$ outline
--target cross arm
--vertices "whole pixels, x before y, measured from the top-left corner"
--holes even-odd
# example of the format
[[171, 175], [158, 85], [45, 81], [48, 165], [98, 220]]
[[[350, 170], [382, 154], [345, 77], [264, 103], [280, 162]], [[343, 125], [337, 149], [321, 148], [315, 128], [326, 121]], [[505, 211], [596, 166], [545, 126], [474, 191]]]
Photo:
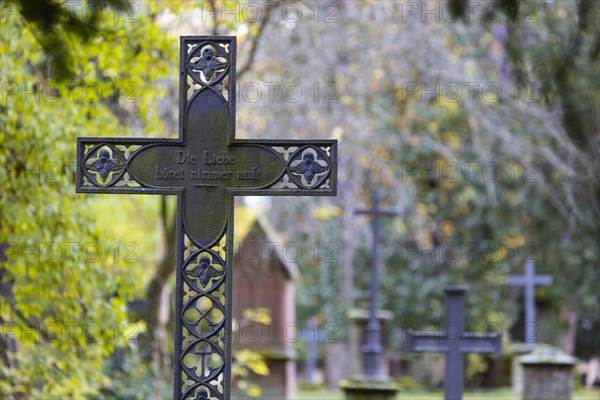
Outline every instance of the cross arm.
[[134, 156], [149, 147], [157, 145], [180, 145], [181, 141], [172, 139], [118, 138], [106, 138], [100, 137], [96, 138], [78, 137], [77, 142], [77, 158], [76, 189], [77, 193], [123, 193], [134, 194], [138, 193], [149, 194], [174, 194], [173, 190], [152, 188], [146, 186], [135, 178], [135, 172], [131, 162]]
[[234, 147], [238, 145], [260, 147], [270, 151], [277, 160], [273, 164], [277, 170], [273, 171], [269, 165], [260, 166], [275, 178], [270, 183], [262, 188], [242, 189], [235, 190], [235, 195], [255, 195], [258, 189], [261, 195], [293, 195], [297, 196], [316, 195], [336, 195], [337, 187], [337, 140], [314, 140], [310, 141], [294, 140], [267, 141], [263, 140], [241, 140], [233, 142], [230, 146]]
[[544, 286], [548, 286], [552, 284], [553, 280], [553, 277], [549, 275], [537, 275], [534, 281], [536, 285]]
[[524, 277], [522, 276], [510, 276], [507, 278], [507, 282], [509, 285], [516, 286], [522, 286], [526, 284], [526, 281]]
[[503, 349], [502, 334], [487, 335], [469, 334], [463, 334], [459, 341], [459, 350], [464, 353], [493, 353], [499, 355], [503, 355]]
[[430, 332], [407, 332], [406, 348], [408, 352], [447, 352], [449, 349], [449, 341], [443, 334]]
[[492, 353], [500, 355], [503, 354], [502, 334], [489, 335], [464, 334], [459, 338], [449, 338], [445, 335], [441, 333], [425, 332], [409, 332], [407, 335], [406, 348], [408, 352], [447, 352], [454, 345], [458, 345], [459, 352], [468, 353]]
[[376, 212], [372, 210], [368, 209], [358, 209], [354, 211], [354, 214], [360, 215], [358, 214], [374, 215], [376, 214], [381, 215], [392, 216], [396, 216], [401, 214], [401, 212], [393, 209], [383, 210], [379, 210]]
[[510, 276], [506, 279], [508, 284], [514, 286], [522, 286], [526, 285], [530, 282], [537, 286], [546, 286], [551, 285], [553, 281], [553, 277], [550, 275], [536, 275], [531, 281], [528, 277], [524, 276]]

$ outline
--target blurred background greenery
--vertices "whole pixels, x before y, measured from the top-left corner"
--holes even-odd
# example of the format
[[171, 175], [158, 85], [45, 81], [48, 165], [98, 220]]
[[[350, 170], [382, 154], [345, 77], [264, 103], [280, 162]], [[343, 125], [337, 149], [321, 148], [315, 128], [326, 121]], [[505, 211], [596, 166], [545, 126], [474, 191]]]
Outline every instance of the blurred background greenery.
[[[82, 5], [49, 0], [2, 2], [0, 151], [3, 263], [0, 269], [0, 309], [2, 361], [0, 395], [27, 398], [142, 398], [170, 396], [171, 319], [160, 319], [161, 304], [172, 302], [174, 199], [147, 196], [81, 196], [73, 191], [76, 136], [177, 137], [178, 35], [238, 35], [237, 135], [241, 138], [336, 138], [340, 140], [338, 197], [332, 198], [268, 198], [269, 218], [283, 236], [303, 247], [297, 293], [297, 320], [336, 324], [338, 344], [327, 349], [330, 358], [343, 357], [347, 330], [346, 312], [369, 286], [370, 248], [368, 220], [353, 217], [353, 209], [369, 204], [371, 189], [382, 187], [386, 205], [400, 209], [400, 217], [384, 222], [382, 304], [395, 314], [390, 331], [398, 335], [405, 324], [433, 324], [443, 321], [443, 286], [449, 283], [469, 284], [467, 320], [498, 324], [511, 340], [520, 317], [518, 292], [504, 285], [508, 274], [521, 273], [524, 256], [536, 256], [539, 272], [553, 274], [556, 284], [538, 290], [538, 302], [549, 317], [538, 337], [575, 353], [575, 333], [582, 315], [598, 316], [599, 236], [599, 11], [597, 1], [483, 1], [477, 6], [462, 0], [431, 2], [431, 14], [414, 13], [403, 1], [257, 2], [211, 1], [201, 2], [94, 0]], [[237, 364], [239, 375], [264, 369], [260, 359], [249, 355]], [[393, 350], [400, 351], [401, 339], [393, 336]], [[345, 365], [331, 366], [343, 377]], [[585, 353], [598, 356], [597, 345]]]

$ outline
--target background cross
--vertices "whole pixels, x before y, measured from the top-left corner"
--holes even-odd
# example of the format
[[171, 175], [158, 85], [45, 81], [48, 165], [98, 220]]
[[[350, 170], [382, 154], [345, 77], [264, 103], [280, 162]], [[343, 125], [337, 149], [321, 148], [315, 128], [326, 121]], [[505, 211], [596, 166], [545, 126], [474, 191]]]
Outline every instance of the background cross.
[[445, 368], [444, 391], [446, 400], [461, 400], [464, 386], [464, 353], [488, 353], [503, 354], [502, 334], [495, 334], [491, 336], [465, 332], [464, 325], [464, 311], [466, 287], [447, 286], [444, 290], [446, 298], [446, 318], [444, 332], [408, 332], [406, 346], [407, 352], [436, 352], [445, 353]]
[[372, 216], [372, 237], [373, 241], [372, 248], [372, 270], [371, 279], [369, 321], [366, 327], [366, 339], [364, 344], [361, 349], [363, 356], [363, 374], [365, 379], [382, 380], [388, 379], [382, 372], [382, 365], [383, 347], [381, 343], [381, 325], [378, 318], [379, 298], [379, 278], [381, 267], [380, 251], [379, 250], [380, 240], [381, 216], [395, 216], [400, 214], [395, 210], [385, 210], [380, 208], [380, 194], [379, 189], [375, 189], [372, 194], [372, 209], [359, 209], [355, 210], [355, 214], [364, 214]]
[[535, 275], [535, 260], [531, 257], [527, 257], [525, 261], [525, 275], [513, 275], [509, 276], [507, 281], [510, 286], [524, 286], [524, 303], [525, 307], [524, 330], [524, 343], [535, 343], [537, 339], [536, 312], [535, 307], [535, 290], [536, 286], [546, 286], [551, 285], [553, 281], [553, 277], [549, 275]]
[[308, 330], [303, 331], [301, 335], [302, 340], [306, 343], [307, 348], [306, 355], [306, 384], [311, 385], [315, 385], [315, 375], [318, 365], [318, 347], [319, 343], [324, 343], [327, 341], [328, 331], [319, 329], [319, 324], [309, 321], [309, 326]]
[[[296, 140], [241, 140], [235, 138], [236, 38], [224, 36], [185, 36], [180, 40], [180, 130], [178, 139], [78, 138], [77, 159], [77, 191], [85, 193], [172, 194], [178, 195], [177, 228], [177, 261], [175, 329], [174, 399], [192, 399], [203, 390], [209, 390], [208, 398], [229, 399], [231, 372], [233, 222], [233, 200], [235, 195], [335, 195], [337, 142], [333, 140], [300, 141]], [[212, 351], [214, 364], [207, 375], [197, 372], [199, 361], [204, 360], [206, 347]], [[206, 315], [211, 315], [207, 330]]]

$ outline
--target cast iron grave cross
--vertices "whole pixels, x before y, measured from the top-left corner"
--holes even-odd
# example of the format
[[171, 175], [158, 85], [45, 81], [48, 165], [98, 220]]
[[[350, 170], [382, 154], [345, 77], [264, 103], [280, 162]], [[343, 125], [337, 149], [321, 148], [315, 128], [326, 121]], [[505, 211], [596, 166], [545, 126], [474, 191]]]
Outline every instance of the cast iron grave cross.
[[229, 399], [231, 374], [233, 223], [233, 198], [237, 195], [336, 195], [337, 142], [333, 140], [300, 141], [296, 140], [240, 140], [235, 138], [236, 37], [187, 36], [180, 39], [180, 70], [179, 139], [77, 138], [77, 191], [84, 193], [171, 194], [178, 195], [177, 234], [175, 339], [174, 354], [174, 399]]
[[380, 208], [380, 194], [378, 189], [374, 189], [372, 197], [372, 209], [357, 209], [354, 214], [366, 214], [372, 216], [372, 226], [373, 246], [370, 302], [369, 319], [366, 328], [366, 339], [364, 344], [361, 349], [363, 356], [363, 374], [362, 378], [368, 379], [385, 381], [389, 378], [383, 374], [382, 365], [383, 347], [381, 343], [381, 325], [378, 318], [379, 300], [379, 278], [381, 267], [381, 261], [379, 252], [381, 221], [381, 216], [394, 216], [399, 215], [399, 212], [394, 210], [384, 210]]
[[408, 332], [406, 346], [407, 352], [445, 352], [445, 373], [444, 386], [445, 400], [462, 400], [464, 373], [464, 353], [490, 353], [503, 354], [502, 334], [486, 335], [480, 335], [473, 333], [464, 333], [464, 323], [465, 287], [460, 287], [449, 286], [444, 289], [446, 298], [446, 318], [444, 332]]
[[508, 284], [514, 286], [524, 286], [524, 298], [525, 307], [524, 330], [524, 343], [534, 343], [538, 340], [536, 336], [537, 331], [535, 311], [535, 286], [549, 286], [553, 281], [553, 277], [549, 275], [535, 275], [535, 262], [532, 257], [527, 257], [525, 261], [525, 274], [520, 276], [513, 275], [508, 277]]

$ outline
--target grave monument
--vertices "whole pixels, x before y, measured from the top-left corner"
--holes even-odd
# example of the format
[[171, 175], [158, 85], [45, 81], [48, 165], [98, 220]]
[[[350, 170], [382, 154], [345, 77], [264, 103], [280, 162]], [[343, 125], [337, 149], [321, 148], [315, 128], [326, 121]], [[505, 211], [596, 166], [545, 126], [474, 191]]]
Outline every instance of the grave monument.
[[237, 195], [336, 195], [337, 142], [333, 140], [243, 140], [235, 138], [236, 38], [228, 36], [185, 36], [180, 38], [180, 72], [179, 137], [175, 139], [161, 138], [78, 138], [76, 190], [80, 193], [105, 193], [177, 195], [178, 201], [176, 247], [176, 268], [174, 354], [174, 399], [229, 399], [231, 374], [233, 223], [233, 198]]
[[524, 286], [524, 306], [525, 310], [524, 327], [524, 334], [523, 343], [537, 343], [537, 334], [535, 300], [535, 290], [536, 286], [549, 286], [553, 281], [553, 277], [549, 275], [535, 275], [535, 260], [531, 257], [527, 257], [525, 261], [525, 275], [512, 275], [508, 277], [508, 284], [512, 286]]
[[438, 332], [407, 332], [406, 348], [408, 352], [426, 352], [445, 353], [445, 364], [444, 395], [446, 400], [462, 400], [464, 381], [464, 353], [493, 353], [501, 355], [503, 351], [502, 334], [484, 335], [465, 332], [464, 311], [466, 288], [459, 286], [448, 286], [444, 289], [446, 297], [446, 318], [444, 331]]
[[523, 390], [524, 380], [524, 375], [523, 366], [521, 362], [521, 356], [527, 354], [533, 350], [537, 341], [537, 334], [538, 328], [536, 320], [535, 290], [536, 286], [547, 286], [552, 283], [553, 277], [549, 275], [536, 275], [535, 270], [535, 260], [531, 257], [525, 258], [525, 271], [524, 275], [512, 275], [508, 277], [507, 283], [512, 286], [522, 286], [524, 289], [524, 323], [522, 343], [514, 343], [510, 346], [510, 350], [513, 356], [512, 361], [511, 376], [513, 393], [521, 394]]
[[379, 284], [381, 268], [380, 250], [381, 216], [395, 216], [400, 213], [395, 210], [387, 210], [380, 207], [381, 200], [379, 190], [375, 189], [372, 196], [372, 209], [357, 209], [354, 214], [372, 215], [372, 261], [370, 295], [370, 300], [368, 316], [368, 321], [365, 328], [364, 342], [361, 348], [362, 358], [362, 373], [354, 377], [349, 381], [342, 381], [341, 385], [347, 400], [359, 400], [365, 398], [376, 400], [386, 400], [394, 398], [398, 390], [397, 386], [390, 382], [390, 377], [384, 372], [383, 363], [384, 359], [383, 355], [381, 315], [379, 308]]

